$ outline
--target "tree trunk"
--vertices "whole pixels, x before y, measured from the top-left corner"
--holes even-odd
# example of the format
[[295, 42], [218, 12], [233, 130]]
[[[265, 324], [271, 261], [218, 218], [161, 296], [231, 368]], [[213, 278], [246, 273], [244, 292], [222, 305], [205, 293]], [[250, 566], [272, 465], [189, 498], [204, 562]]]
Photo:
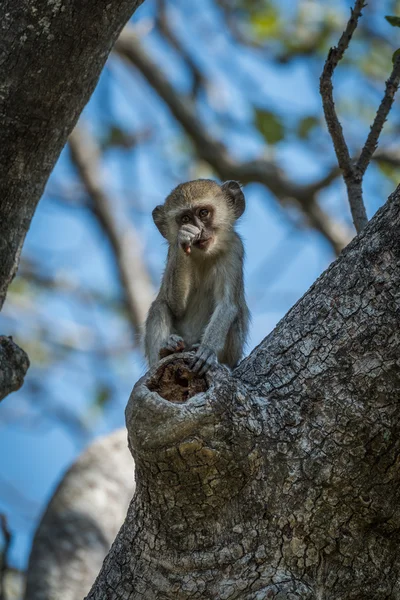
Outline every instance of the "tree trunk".
[[400, 488], [399, 484], [400, 452], [399, 400], [400, 394], [400, 242], [400, 187], [361, 235], [356, 238], [271, 333], [231, 375], [223, 366], [205, 380], [191, 379], [185, 365], [188, 356], [166, 358], [135, 385], [126, 412], [129, 443], [136, 465], [136, 492], [124, 523], [87, 600], [219, 599], [310, 598], [343, 600], [400, 598]]
[[[43, 2], [20, 0], [4, 0], [0, 6], [0, 139], [0, 311], [4, 302], [7, 290], [16, 272], [23, 243], [36, 207], [50, 173], [79, 115], [92, 93], [111, 48], [123, 26], [142, 0], [123, 0], [116, 3], [105, 0], [50, 0]], [[18, 347], [7, 345], [7, 356], [1, 343], [0, 352], [0, 368], [8, 355], [7, 374], [0, 373], [0, 396], [4, 397], [22, 383], [28, 364], [27, 358]]]

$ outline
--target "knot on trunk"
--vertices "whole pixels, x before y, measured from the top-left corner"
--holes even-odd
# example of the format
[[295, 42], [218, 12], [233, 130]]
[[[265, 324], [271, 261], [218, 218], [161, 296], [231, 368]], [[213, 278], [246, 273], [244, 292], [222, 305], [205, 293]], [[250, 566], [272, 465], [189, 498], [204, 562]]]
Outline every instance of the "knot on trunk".
[[4, 336], [0, 336], [0, 401], [10, 393], [19, 389], [23, 384], [25, 375], [29, 367], [29, 359], [26, 353], [18, 345], [14, 343], [11, 337]]

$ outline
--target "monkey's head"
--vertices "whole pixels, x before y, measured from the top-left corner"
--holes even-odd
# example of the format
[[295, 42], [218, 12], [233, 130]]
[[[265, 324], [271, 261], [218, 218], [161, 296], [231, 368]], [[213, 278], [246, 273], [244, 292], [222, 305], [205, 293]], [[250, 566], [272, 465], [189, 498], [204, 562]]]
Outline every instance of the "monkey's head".
[[223, 246], [224, 242], [231, 233], [236, 220], [242, 215], [245, 209], [245, 199], [240, 185], [235, 181], [228, 181], [220, 185], [214, 181], [205, 179], [200, 179], [178, 185], [167, 197], [164, 204], [156, 207], [152, 213], [154, 222], [162, 235], [171, 244], [175, 243], [179, 232], [182, 226], [190, 224], [199, 229], [201, 233], [193, 244], [193, 248], [207, 254], [215, 253]]

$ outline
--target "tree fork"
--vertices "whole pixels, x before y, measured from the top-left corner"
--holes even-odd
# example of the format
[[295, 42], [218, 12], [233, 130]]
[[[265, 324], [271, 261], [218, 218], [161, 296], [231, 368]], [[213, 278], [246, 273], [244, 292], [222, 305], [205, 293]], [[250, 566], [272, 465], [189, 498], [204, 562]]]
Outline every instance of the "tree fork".
[[91, 600], [192, 598], [260, 600], [264, 598], [333, 598], [342, 600], [400, 598], [400, 488], [399, 484], [400, 430], [398, 401], [400, 390], [400, 341], [399, 318], [400, 296], [400, 246], [397, 240], [400, 222], [400, 188], [363, 231], [319, 279], [272, 332], [232, 374], [223, 366], [201, 383], [204, 391], [191, 395], [188, 382], [185, 366], [189, 354], [166, 358], [135, 385], [126, 410], [129, 444], [136, 463], [136, 492], [126, 520], [87, 599]]

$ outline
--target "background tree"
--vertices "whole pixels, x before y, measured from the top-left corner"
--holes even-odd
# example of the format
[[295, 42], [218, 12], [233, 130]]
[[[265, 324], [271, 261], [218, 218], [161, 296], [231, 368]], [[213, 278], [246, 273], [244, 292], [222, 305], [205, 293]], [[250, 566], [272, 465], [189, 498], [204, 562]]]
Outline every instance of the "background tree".
[[[58, 474], [93, 436], [122, 424], [122, 409], [132, 383], [143, 370], [137, 335], [162, 266], [162, 251], [149, 217], [152, 207], [179, 181], [199, 176], [240, 179], [246, 186], [249, 209], [241, 230], [247, 238], [249, 302], [254, 316], [250, 347], [256, 345], [353, 235], [347, 203], [317, 95], [317, 82], [328, 47], [335, 42], [347, 18], [348, 3], [300, 2], [287, 4], [270, 2], [209, 3], [200, 9], [179, 2], [151, 4], [144, 4], [139, 21], [125, 30], [84, 115], [85, 121], [72, 137], [70, 152], [64, 152], [49, 184], [23, 256], [20, 278], [15, 281], [3, 311], [2, 329], [26, 349], [33, 364], [23, 390], [2, 404], [3, 447], [21, 448], [3, 468], [2, 501], [14, 539], [10, 563], [23, 568], [28, 548], [26, 517], [32, 528]], [[381, 3], [368, 8], [336, 81], [335, 98], [352, 156], [360, 151], [381, 96], [396, 45], [396, 33], [383, 18], [385, 12]], [[370, 216], [385, 199], [396, 180], [398, 113], [393, 110], [374, 164], [364, 180], [367, 211]], [[54, 113], [54, 125], [67, 115], [71, 124], [92, 88], [89, 81], [85, 97], [70, 78], [79, 105], [72, 116], [67, 92], [64, 112]], [[46, 454], [46, 473], [30, 479], [21, 465], [29, 445], [32, 464], [45, 464], [39, 454]], [[396, 3], [387, 3], [386, 12], [396, 14]], [[37, 52], [26, 50], [27, 60], [37, 60]], [[54, 131], [43, 118], [44, 102], [41, 117], [47, 134]], [[62, 144], [61, 137], [53, 152], [54, 158]], [[43, 136], [42, 153], [50, 142]], [[93, 82], [99, 70], [89, 71]], [[28, 150], [33, 142], [24, 138]], [[82, 55], [82, 65], [91, 63]]]

